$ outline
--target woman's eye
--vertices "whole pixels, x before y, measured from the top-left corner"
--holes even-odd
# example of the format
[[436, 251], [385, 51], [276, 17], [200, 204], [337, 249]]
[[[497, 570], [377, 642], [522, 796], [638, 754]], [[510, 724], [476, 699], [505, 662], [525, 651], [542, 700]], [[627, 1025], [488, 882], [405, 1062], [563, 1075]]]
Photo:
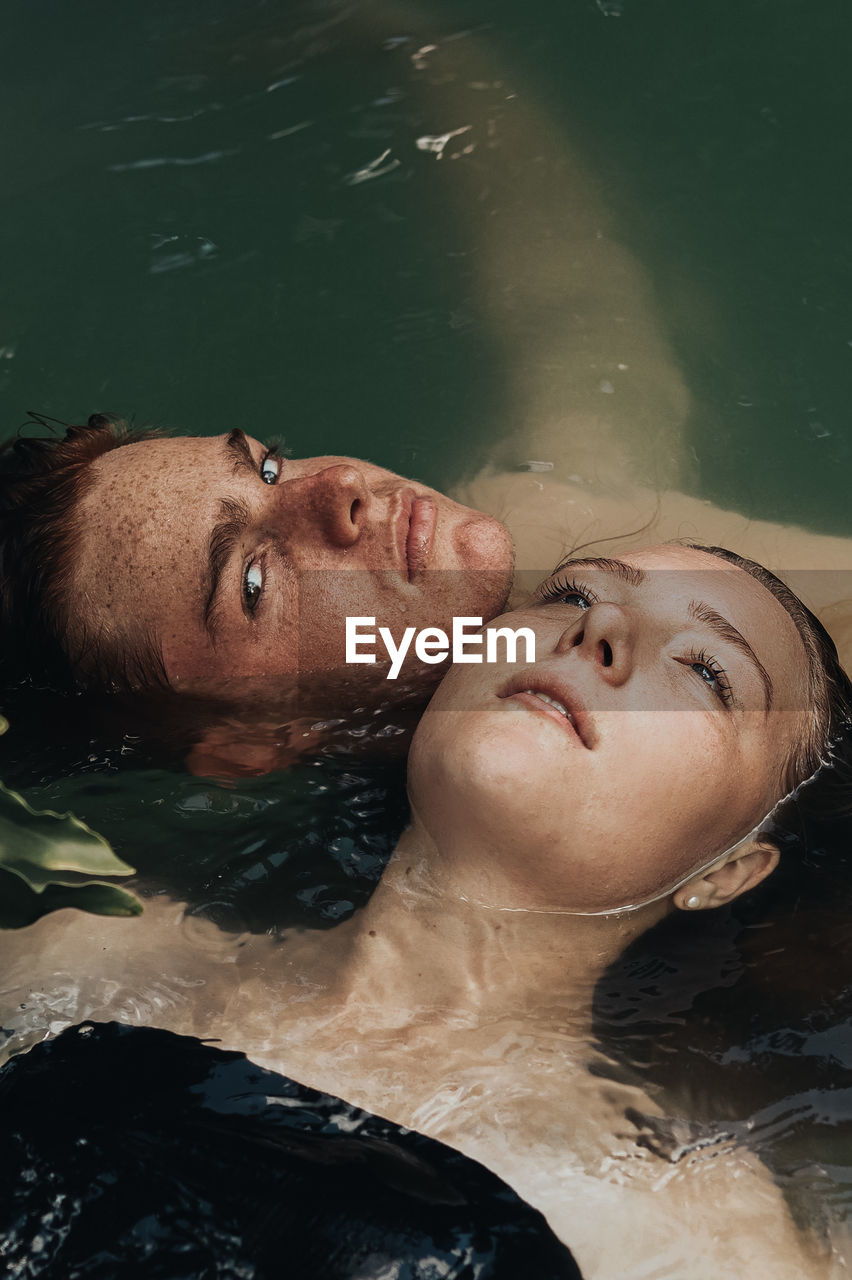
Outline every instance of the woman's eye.
[[263, 570], [259, 563], [253, 562], [246, 569], [243, 582], [243, 594], [246, 607], [252, 613], [255, 609], [263, 591]]
[[690, 663], [690, 667], [699, 677], [720, 699], [725, 705], [729, 705], [733, 698], [732, 688], [725, 672], [716, 663], [705, 660], [699, 656]]
[[260, 474], [264, 483], [272, 485], [276, 483], [279, 477], [281, 465], [281, 459], [272, 454], [267, 454], [261, 464]]
[[586, 610], [591, 609], [591, 601], [586, 595], [579, 591], [574, 591], [561, 594], [558, 598], [561, 603]]
[[590, 589], [581, 584], [564, 578], [557, 574], [544, 582], [537, 588], [536, 596], [539, 601], [546, 603], [560, 603], [586, 611], [590, 608], [597, 598]]

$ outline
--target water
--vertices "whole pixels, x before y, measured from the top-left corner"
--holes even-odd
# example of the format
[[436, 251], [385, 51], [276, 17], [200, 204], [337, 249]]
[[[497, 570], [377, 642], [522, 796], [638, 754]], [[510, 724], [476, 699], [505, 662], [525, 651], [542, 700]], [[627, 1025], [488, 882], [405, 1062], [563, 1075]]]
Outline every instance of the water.
[[[469, 31], [499, 75], [533, 93], [553, 124], [544, 154], [558, 156], [561, 140], [583, 153], [615, 215], [618, 234], [648, 267], [695, 401], [688, 431], [706, 497], [849, 533], [846, 484], [852, 328], [849, 299], [848, 171], [842, 147], [848, 110], [844, 59], [852, 18], [841, 0], [680, 4], [675, 0], [551, 3], [446, 3], [391, 11], [365, 3], [149, 4], [119, 11], [97, 0], [79, 12], [57, 3], [9, 3], [5, 15], [0, 102], [8, 127], [2, 139], [4, 288], [0, 328], [3, 416], [10, 431], [29, 407], [76, 420], [97, 408], [213, 434], [242, 422], [261, 435], [282, 432], [295, 452], [355, 452], [437, 483], [449, 481], [505, 428], [490, 329], [471, 292], [470, 267], [484, 215], [448, 208], [433, 154], [416, 150], [415, 138], [466, 124], [423, 103], [407, 49], [382, 49], [382, 41], [414, 30], [415, 38]], [[350, 178], [389, 148], [398, 167], [355, 186]]]
[[[719, 503], [841, 534], [852, 534], [847, 478], [852, 452], [847, 409], [852, 391], [847, 61], [852, 15], [841, 1], [681, 0], [471, 0], [389, 8], [374, 3], [196, 3], [125, 6], [8, 0], [0, 58], [3, 289], [0, 301], [0, 400], [4, 434], [13, 432], [29, 407], [76, 422], [96, 409], [212, 435], [239, 424], [264, 439], [280, 434], [294, 453], [354, 453], [443, 488], [476, 467], [514, 427], [511, 375], [489, 305], [502, 281], [483, 289], [481, 259], [489, 208], [455, 202], [445, 172], [454, 161], [416, 142], [466, 127], [476, 95], [524, 94], [548, 124], [539, 139], [545, 169], [579, 156], [612, 215], [614, 232], [651, 274], [660, 319], [692, 396], [685, 436], [692, 490]], [[165, 771], [127, 745], [40, 743], [40, 729], [9, 760], [4, 776], [26, 787], [34, 803], [73, 809], [112, 840], [155, 886], [181, 892], [230, 926], [273, 927], [266, 885], [294, 895], [314, 923], [332, 923], [361, 902], [402, 819], [396, 784], [330, 765], [295, 777], [226, 788]], [[785, 1167], [829, 1169], [833, 1215], [848, 1212], [848, 1114], [830, 1124], [814, 1121]], [[452, 34], [485, 80], [460, 101], [449, 87], [424, 94], [416, 50]], [[802, 1045], [831, 1081], [830, 1063], [845, 1060], [835, 1040], [816, 1050], [813, 1025]], [[539, 226], [531, 253], [546, 275], [553, 245]], [[784, 1054], [776, 1040], [769, 1055], [777, 1079]], [[324, 819], [319, 787], [337, 796]]]

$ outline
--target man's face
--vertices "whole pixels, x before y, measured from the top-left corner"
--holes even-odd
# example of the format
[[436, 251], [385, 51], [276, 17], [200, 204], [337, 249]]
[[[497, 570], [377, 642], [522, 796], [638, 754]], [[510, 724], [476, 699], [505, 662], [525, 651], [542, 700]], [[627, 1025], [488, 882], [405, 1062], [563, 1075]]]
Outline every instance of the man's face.
[[[82, 636], [107, 637], [110, 644], [134, 643], [147, 634], [159, 644], [169, 682], [194, 693], [274, 700], [295, 674], [329, 672], [344, 667], [346, 616], [370, 616], [398, 637], [405, 626], [450, 628], [453, 615], [495, 616], [505, 600], [511, 580], [511, 541], [500, 522], [371, 464], [344, 457], [281, 458], [238, 430], [216, 438], [177, 437], [137, 442], [112, 451], [92, 463], [92, 485], [81, 502], [82, 526], [75, 573], [71, 630]], [[382, 666], [358, 666], [353, 673], [362, 689], [365, 677], [391, 694]]]

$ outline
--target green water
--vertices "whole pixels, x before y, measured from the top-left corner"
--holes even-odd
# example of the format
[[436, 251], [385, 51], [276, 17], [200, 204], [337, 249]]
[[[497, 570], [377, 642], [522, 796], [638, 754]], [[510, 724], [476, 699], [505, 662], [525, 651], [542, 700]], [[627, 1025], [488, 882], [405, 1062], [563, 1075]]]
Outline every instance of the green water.
[[[417, 150], [416, 138], [455, 126], [421, 98], [407, 47], [393, 44], [393, 34], [470, 40], [508, 85], [522, 84], [549, 123], [542, 155], [556, 165], [563, 147], [582, 155], [613, 215], [615, 232], [651, 275], [663, 325], [692, 396], [686, 447], [696, 462], [695, 491], [752, 513], [852, 535], [848, 474], [852, 456], [852, 228], [848, 158], [852, 9], [841, 0], [447, 0], [397, 9], [364, 2], [228, 0], [129, 3], [5, 0], [0, 43], [0, 434], [13, 433], [29, 408], [77, 422], [96, 410], [211, 435], [239, 425], [262, 437], [281, 434], [295, 454], [352, 453], [443, 487], [482, 460], [507, 429], [502, 358], [474, 282], [487, 209], [451, 207], [434, 156]], [[351, 878], [379, 874], [384, 799], [369, 779], [345, 778], [338, 789], [351, 816], [331, 860], [324, 861], [334, 825], [316, 817], [326, 782], [313, 789], [299, 775], [223, 788], [167, 770], [134, 767], [133, 748], [76, 750], [72, 760], [50, 738], [13, 776], [37, 804], [74, 808], [156, 883], [187, 890], [227, 917], [248, 884], [260, 900], [289, 854], [285, 831], [315, 825], [296, 850], [298, 892], [330, 904], [360, 901]], [[351, 177], [386, 152], [396, 167], [358, 183]], [[849, 1158], [822, 1145], [826, 1161], [839, 1167]], [[270, 920], [257, 908], [249, 922], [266, 928]]]
[[[758, 512], [852, 533], [847, 498], [851, 345], [847, 66], [852, 14], [842, 0], [689, 0], [551, 0], [433, 3], [383, 16], [382, 6], [359, 3], [62, 3], [7, 0], [0, 53], [2, 295], [0, 299], [0, 401], [4, 431], [14, 430], [28, 407], [76, 421], [96, 408], [210, 434], [246, 423], [260, 434], [282, 433], [295, 452], [354, 452], [435, 482], [449, 481], [502, 432], [499, 370], [485, 317], [470, 302], [469, 258], [476, 250], [477, 210], [467, 219], [448, 207], [432, 157], [415, 151], [416, 135], [440, 127], [418, 96], [409, 58], [381, 48], [389, 32], [446, 35], [467, 30], [506, 76], [534, 88], [553, 125], [552, 155], [561, 135], [584, 155], [615, 215], [617, 233], [651, 272], [666, 325], [695, 400], [687, 431], [704, 495]], [[390, 147], [401, 163], [392, 172], [353, 187], [346, 178]]]

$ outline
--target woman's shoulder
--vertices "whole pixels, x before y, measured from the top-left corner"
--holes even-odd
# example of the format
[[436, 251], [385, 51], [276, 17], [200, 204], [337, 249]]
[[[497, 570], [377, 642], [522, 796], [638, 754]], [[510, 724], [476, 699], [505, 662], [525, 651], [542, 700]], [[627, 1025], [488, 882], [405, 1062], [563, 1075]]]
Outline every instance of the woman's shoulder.
[[833, 1274], [829, 1262], [810, 1250], [797, 1231], [783, 1196], [758, 1156], [724, 1135], [717, 1141], [681, 1134], [668, 1143], [661, 1138], [667, 1121], [650, 1096], [636, 1084], [613, 1080], [588, 1069], [588, 1060], [566, 1076], [565, 1072], [537, 1078], [536, 1087], [489, 1090], [487, 1099], [471, 1092], [462, 1105], [443, 1109], [444, 1122], [435, 1123], [438, 1107], [417, 1117], [428, 1131], [493, 1169], [546, 1217], [551, 1227], [575, 1255], [587, 1280], [646, 1280], [663, 1272], [687, 1280], [770, 1275], [776, 1280], [828, 1280]]
[[782, 1194], [760, 1159], [740, 1146], [701, 1151], [672, 1164], [627, 1148], [612, 1153], [608, 1167], [572, 1179], [571, 1186], [528, 1199], [545, 1214], [556, 1235], [570, 1244], [587, 1280], [643, 1280], [664, 1271], [683, 1280], [716, 1280], [720, 1277], [772, 1276], [774, 1280], [826, 1280], [846, 1272], [833, 1269], [832, 1260], [799, 1234]]

